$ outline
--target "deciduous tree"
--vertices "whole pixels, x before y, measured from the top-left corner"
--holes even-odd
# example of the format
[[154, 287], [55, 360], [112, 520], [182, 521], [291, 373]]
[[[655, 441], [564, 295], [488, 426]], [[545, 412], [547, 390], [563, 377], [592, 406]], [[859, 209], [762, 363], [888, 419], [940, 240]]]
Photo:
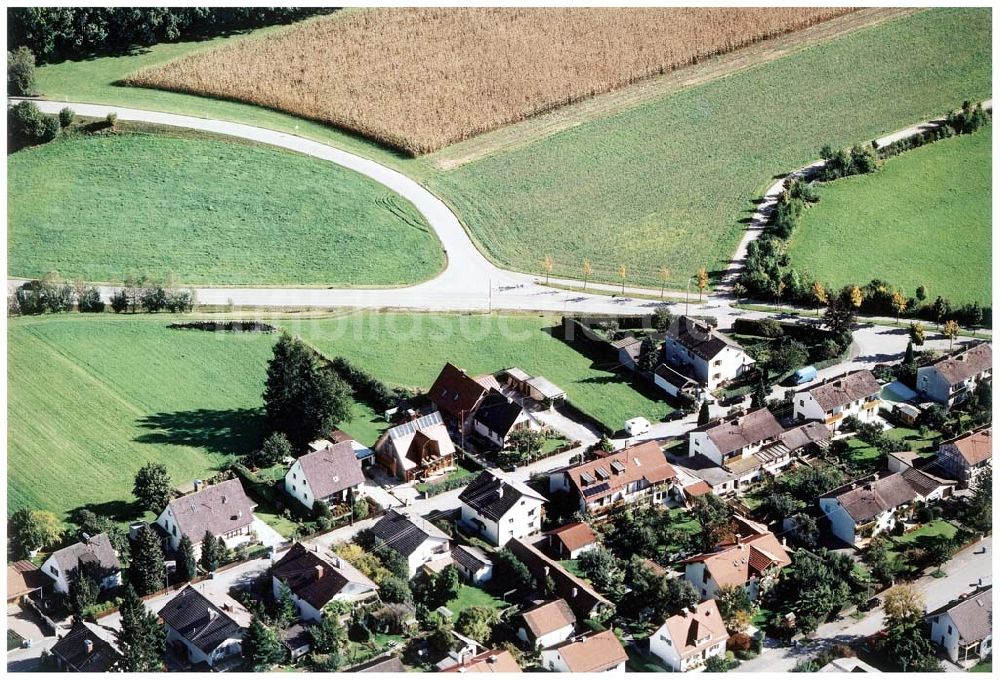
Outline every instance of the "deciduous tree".
[[897, 322], [898, 323], [902, 313], [906, 311], [909, 303], [905, 295], [898, 290], [897, 290], [892, 293], [891, 300], [891, 304], [895, 312], [896, 312]]
[[590, 277], [593, 273], [593, 269], [590, 262], [588, 258], [584, 258], [582, 264], [582, 271], [584, 278], [584, 285], [583, 289], [586, 290]]
[[545, 280], [546, 286], [549, 281], [549, 277], [554, 267], [554, 263], [553, 259], [550, 255], [546, 254], [542, 261], [542, 268], [545, 274]]
[[26, 557], [38, 550], [55, 544], [60, 540], [62, 533], [58, 520], [53, 513], [45, 511], [37, 511], [26, 508], [22, 508], [13, 514], [9, 522], [9, 537], [18, 556]]
[[39, 94], [36, 82], [35, 73], [36, 64], [35, 55], [26, 47], [22, 45], [13, 50], [7, 52], [8, 72], [8, 94], [14, 96], [35, 96]]
[[155, 513], [161, 512], [169, 503], [173, 495], [173, 485], [165, 465], [161, 463], [149, 462], [142, 466], [137, 473], [134, 480], [133, 493], [143, 509]]
[[942, 335], [949, 339], [949, 351], [953, 350], [953, 344], [956, 337], [958, 337], [960, 329], [956, 321], [952, 320], [948, 320], [944, 325], [942, 331]]
[[920, 346], [924, 345], [926, 330], [924, 324], [920, 322], [914, 322], [909, 325], [909, 337], [913, 345]]
[[706, 268], [703, 266], [697, 270], [695, 275], [697, 287], [699, 291], [699, 302], [701, 302], [704, 291], [708, 288], [709, 282], [709, 277]]

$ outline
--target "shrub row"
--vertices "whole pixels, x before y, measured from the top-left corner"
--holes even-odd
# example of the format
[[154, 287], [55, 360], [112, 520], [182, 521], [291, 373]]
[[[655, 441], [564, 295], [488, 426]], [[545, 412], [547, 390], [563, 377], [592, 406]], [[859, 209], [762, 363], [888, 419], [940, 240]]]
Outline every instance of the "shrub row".
[[340, 376], [346, 382], [353, 388], [357, 396], [379, 411], [384, 411], [395, 406], [403, 395], [399, 391], [389, 387], [385, 384], [363, 369], [359, 368], [343, 357], [335, 357], [329, 361], [330, 365]]
[[23, 315], [36, 315], [46, 313], [71, 312], [75, 305], [78, 311], [86, 313], [104, 312], [105, 304], [101, 299], [99, 291], [94, 287], [69, 284], [54, 278], [29, 281], [18, 287], [8, 298], [8, 312], [10, 316]]
[[466, 486], [473, 481], [474, 477], [465, 476], [463, 477], [446, 479], [440, 482], [426, 485], [424, 492], [424, 497], [431, 497], [449, 491]]
[[214, 332], [229, 332], [272, 333], [279, 332], [278, 328], [269, 324], [257, 321], [245, 321], [238, 320], [234, 321], [199, 321], [168, 324], [168, 328], [182, 330], [196, 330]]
[[897, 141], [883, 147], [877, 147], [877, 155], [881, 160], [915, 148], [957, 135], [972, 133], [990, 122], [991, 116], [980, 104], [973, 107], [970, 101], [965, 101], [960, 111], [949, 113], [942, 123], [931, 127], [915, 135]]

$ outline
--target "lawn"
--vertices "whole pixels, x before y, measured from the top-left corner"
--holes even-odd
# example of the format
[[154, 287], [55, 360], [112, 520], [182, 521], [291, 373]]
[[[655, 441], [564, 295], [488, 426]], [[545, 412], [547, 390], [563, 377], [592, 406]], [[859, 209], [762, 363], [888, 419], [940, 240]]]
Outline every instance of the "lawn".
[[986, 661], [982, 661], [978, 663], [970, 669], [970, 672], [977, 672], [992, 673], [992, 663], [991, 659]]
[[594, 279], [617, 281], [619, 264], [627, 265], [628, 282], [658, 285], [657, 273], [664, 265], [671, 270], [670, 285], [680, 289], [702, 264], [712, 272], [729, 262], [756, 199], [776, 176], [814, 160], [823, 144], [842, 146], [865, 141], [959, 106], [964, 99], [978, 100], [991, 95], [991, 11], [949, 9], [924, 12], [863, 30], [733, 75], [671, 94], [608, 118], [582, 124], [520, 149], [491, 156], [428, 178], [428, 185], [451, 202], [481, 248], [496, 261], [519, 270], [538, 272], [545, 253], [555, 258], [554, 274], [580, 277], [583, 257], [594, 264]]
[[160, 281], [172, 272], [184, 283], [232, 285], [396, 285], [429, 279], [442, 269], [446, 260], [434, 233], [412, 205], [370, 179], [328, 162], [263, 146], [228, 142], [206, 136], [132, 133], [74, 135], [9, 156], [9, 275], [35, 278], [56, 270], [69, 279], [80, 277], [88, 281], [117, 282], [129, 273], [146, 274]]
[[559, 318], [548, 315], [459, 315], [358, 312], [350, 315], [276, 322], [330, 356], [342, 356], [389, 384], [427, 391], [445, 363], [449, 361], [475, 375], [517, 366], [534, 375], [544, 376], [566, 391], [568, 401], [613, 431], [617, 431], [627, 419], [642, 415], [655, 422], [673, 410], [665, 401], [652, 399], [635, 390], [611, 365], [598, 365], [552, 334], [553, 327], [561, 329]]
[[492, 608], [499, 611], [509, 606], [503, 600], [496, 598], [479, 588], [462, 584], [456, 597], [448, 601], [445, 605], [454, 615], [456, 621], [462, 611], [470, 607], [477, 606]]
[[437, 479], [430, 483], [423, 482], [416, 484], [416, 490], [421, 493], [426, 492], [431, 487], [437, 484], [441, 484], [455, 480], [470, 478], [477, 473], [463, 466], [460, 461], [456, 461], [456, 465], [455, 469], [443, 478]]
[[[134, 472], [147, 461], [164, 462], [177, 486], [210, 475], [234, 455], [244, 454], [257, 445], [264, 431], [260, 410], [266, 364], [275, 336], [254, 334], [241, 335], [169, 330], [170, 316], [72, 315], [11, 319], [8, 331], [8, 514], [22, 507], [50, 510], [60, 515], [87, 503], [124, 520], [140, 514], [130, 505]], [[340, 426], [359, 439], [368, 436], [370, 411], [357, 407], [354, 420]]]
[[902, 553], [908, 548], [921, 545], [923, 539], [928, 539], [940, 536], [944, 536], [952, 540], [959, 529], [949, 521], [942, 519], [936, 519], [921, 526], [917, 529], [898, 537], [891, 537], [892, 547], [886, 552], [889, 556], [898, 560], [902, 560]]
[[[820, 201], [805, 213], [788, 246], [794, 267], [837, 286], [852, 283], [863, 284], [877, 277], [899, 287], [909, 296], [923, 284], [932, 296], [941, 295], [959, 303], [971, 302], [990, 303], [991, 248], [991, 127], [979, 132], [934, 143], [889, 159], [877, 173], [836, 181], [819, 187]], [[849, 259], [840, 256], [847, 251], [853, 254]]]

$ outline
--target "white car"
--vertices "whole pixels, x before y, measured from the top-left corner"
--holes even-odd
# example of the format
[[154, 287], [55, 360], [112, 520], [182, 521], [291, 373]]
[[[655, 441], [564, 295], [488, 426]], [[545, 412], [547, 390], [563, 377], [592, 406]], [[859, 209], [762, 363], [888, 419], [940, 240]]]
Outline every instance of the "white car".
[[650, 428], [650, 423], [645, 417], [636, 417], [625, 422], [625, 431], [629, 437], [635, 437], [649, 432]]

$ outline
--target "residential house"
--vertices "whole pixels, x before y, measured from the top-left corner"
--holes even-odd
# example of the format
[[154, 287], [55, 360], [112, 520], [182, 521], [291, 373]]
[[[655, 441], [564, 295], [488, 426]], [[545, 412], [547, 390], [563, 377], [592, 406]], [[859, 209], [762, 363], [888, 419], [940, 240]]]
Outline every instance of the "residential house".
[[576, 559], [585, 552], [594, 549], [598, 544], [598, 538], [593, 529], [585, 521], [568, 524], [546, 533], [549, 552], [559, 559]]
[[27, 560], [19, 560], [7, 565], [7, 604], [16, 604], [24, 598], [35, 598], [40, 596], [47, 581], [39, 567]]
[[501, 375], [505, 380], [507, 385], [513, 388], [518, 392], [530, 398], [535, 401], [551, 408], [565, 400], [565, 391], [542, 376], [533, 376], [518, 368], [508, 368], [503, 371]]
[[441, 672], [456, 673], [520, 673], [521, 669], [517, 662], [508, 650], [488, 650], [479, 654], [441, 670]]
[[491, 389], [481, 402], [473, 418], [473, 428], [475, 432], [486, 439], [494, 446], [499, 449], [507, 447], [507, 439], [514, 432], [520, 430], [531, 430], [538, 431], [542, 429], [541, 424], [533, 417], [517, 402], [495, 389]]
[[872, 422], [878, 417], [881, 387], [870, 370], [860, 370], [841, 375], [827, 380], [813, 387], [793, 395], [793, 410], [794, 418], [799, 421], [810, 420], [821, 421], [832, 431], [837, 432], [845, 419], [852, 416], [865, 423]]
[[448, 425], [454, 427], [457, 432], [466, 433], [470, 431], [473, 416], [490, 388], [499, 388], [497, 381], [491, 376], [471, 377], [463, 370], [450, 363], [446, 363], [428, 393], [428, 397], [442, 415]]
[[670, 485], [677, 479], [676, 470], [668, 463], [659, 445], [654, 441], [648, 441], [561, 471], [550, 476], [550, 492], [563, 491], [574, 493], [579, 500], [580, 511], [598, 515], [606, 514], [626, 505], [657, 504], [668, 502]]
[[612, 349], [618, 352], [618, 362], [625, 368], [632, 370], [636, 370], [636, 365], [641, 354], [642, 340], [630, 334], [610, 343]]
[[736, 516], [737, 533], [735, 542], [721, 544], [711, 551], [690, 557], [680, 562], [685, 568], [685, 578], [700, 592], [702, 599], [713, 599], [720, 587], [739, 585], [745, 587], [751, 599], [756, 600], [761, 593], [769, 587], [780, 570], [792, 562], [781, 541], [764, 526], [743, 517]]
[[665, 340], [664, 362], [681, 373], [690, 376], [709, 391], [713, 391], [724, 384], [735, 379], [750, 369], [755, 362], [740, 345], [705, 322], [686, 316], [680, 316], [667, 332]]
[[881, 673], [882, 671], [856, 657], [841, 657], [832, 660], [817, 671], [820, 672], [859, 673]]
[[987, 587], [957, 601], [944, 606], [928, 614], [927, 619], [931, 626], [931, 640], [942, 648], [949, 659], [955, 663], [965, 665], [971, 661], [989, 658], [992, 650], [992, 587]]
[[950, 407], [965, 401], [979, 382], [992, 380], [992, 351], [990, 343], [980, 343], [968, 349], [942, 359], [931, 365], [918, 368], [916, 386], [918, 391], [930, 400]]
[[311, 511], [316, 500], [324, 501], [329, 507], [350, 501], [359, 491], [365, 479], [361, 464], [350, 440], [335, 444], [330, 444], [319, 450], [303, 455], [293, 463], [285, 476], [285, 491], [298, 501], [307, 511]]
[[492, 579], [493, 564], [490, 558], [483, 552], [476, 547], [463, 545], [455, 545], [451, 550], [452, 562], [464, 580], [474, 586], [481, 586]]
[[375, 444], [376, 460], [386, 471], [398, 478], [407, 481], [426, 478], [453, 468], [455, 448], [440, 412], [436, 411], [388, 429]]
[[61, 637], [49, 650], [59, 670], [63, 672], [97, 673], [118, 672], [124, 671], [123, 664], [124, 658], [119, 649], [114, 632], [88, 621], [76, 620], [68, 633]]
[[664, 667], [672, 672], [702, 671], [708, 658], [725, 656], [728, 633], [714, 598], [688, 608], [681, 613], [667, 619], [661, 627], [649, 637], [650, 653], [659, 659]]
[[992, 427], [987, 427], [944, 442], [940, 445], [936, 460], [938, 466], [948, 477], [958, 480], [960, 487], [966, 488], [972, 485], [981, 474], [991, 467], [992, 455]]
[[450, 537], [431, 523], [412, 512], [402, 512], [390, 508], [385, 515], [371, 528], [377, 545], [389, 547], [397, 551], [408, 561], [410, 579], [414, 576], [422, 565], [450, 554]]
[[42, 563], [41, 572], [52, 579], [54, 592], [68, 593], [71, 582], [80, 575], [84, 574], [95, 580], [101, 590], [112, 588], [121, 585], [121, 565], [118, 555], [105, 532], [91, 537], [86, 537], [81, 541], [54, 552]]
[[600, 632], [592, 632], [576, 636], [554, 646], [541, 651], [541, 666], [551, 672], [578, 673], [599, 673], [608, 672], [624, 674], [626, 662], [628, 658], [627, 653], [612, 630], [607, 630]]
[[481, 472], [459, 495], [462, 523], [475, 531], [494, 546], [502, 547], [513, 538], [520, 538], [540, 532], [543, 509], [546, 498], [523, 483], [514, 479], [495, 469], [489, 469]]
[[572, 635], [577, 623], [577, 618], [567, 602], [562, 599], [556, 599], [531, 608], [523, 612], [520, 616], [522, 623], [518, 629], [518, 637], [536, 649], [543, 649], [551, 647], [566, 640]]
[[746, 413], [739, 413], [712, 421], [689, 432], [689, 457], [701, 455], [734, 476], [735, 491], [760, 478], [765, 472], [775, 474], [792, 462], [792, 451], [779, 439], [785, 430], [767, 408], [760, 408]]
[[159, 610], [159, 616], [165, 626], [167, 643], [181, 657], [194, 666], [206, 666], [213, 669], [226, 668], [236, 663], [242, 663], [241, 646], [244, 635], [250, 624], [252, 615], [243, 605], [231, 597], [220, 587], [206, 581], [196, 586], [188, 585]]
[[896, 473], [881, 477], [878, 473], [834, 489], [820, 497], [819, 506], [830, 521], [832, 533], [845, 542], [859, 548], [867, 545], [874, 536], [891, 530], [897, 522], [908, 516], [916, 504], [937, 500], [949, 494], [955, 482], [936, 477], [916, 468], [908, 468]]
[[544, 554], [541, 548], [546, 539], [542, 536], [538, 539], [514, 539], [509, 542], [507, 548], [524, 563], [535, 579], [544, 582], [550, 578], [555, 588], [554, 596], [565, 599], [580, 620], [599, 618], [614, 608], [612, 603], [593, 589], [590, 585], [569, 572], [556, 561]]
[[201, 488], [188, 495], [172, 500], [159, 516], [155, 523], [165, 532], [170, 550], [177, 550], [182, 537], [186, 535], [193, 543], [196, 555], [200, 556], [201, 545], [206, 532], [218, 539], [222, 539], [229, 548], [252, 539], [253, 511], [255, 506], [246, 495], [239, 479], [231, 479]]
[[281, 597], [282, 585], [286, 583], [302, 621], [318, 621], [322, 619], [324, 607], [332, 601], [352, 603], [368, 600], [376, 596], [379, 587], [347, 561], [332, 553], [321, 552], [318, 547], [309, 548], [301, 543], [296, 544], [272, 566], [272, 587], [275, 601]]

